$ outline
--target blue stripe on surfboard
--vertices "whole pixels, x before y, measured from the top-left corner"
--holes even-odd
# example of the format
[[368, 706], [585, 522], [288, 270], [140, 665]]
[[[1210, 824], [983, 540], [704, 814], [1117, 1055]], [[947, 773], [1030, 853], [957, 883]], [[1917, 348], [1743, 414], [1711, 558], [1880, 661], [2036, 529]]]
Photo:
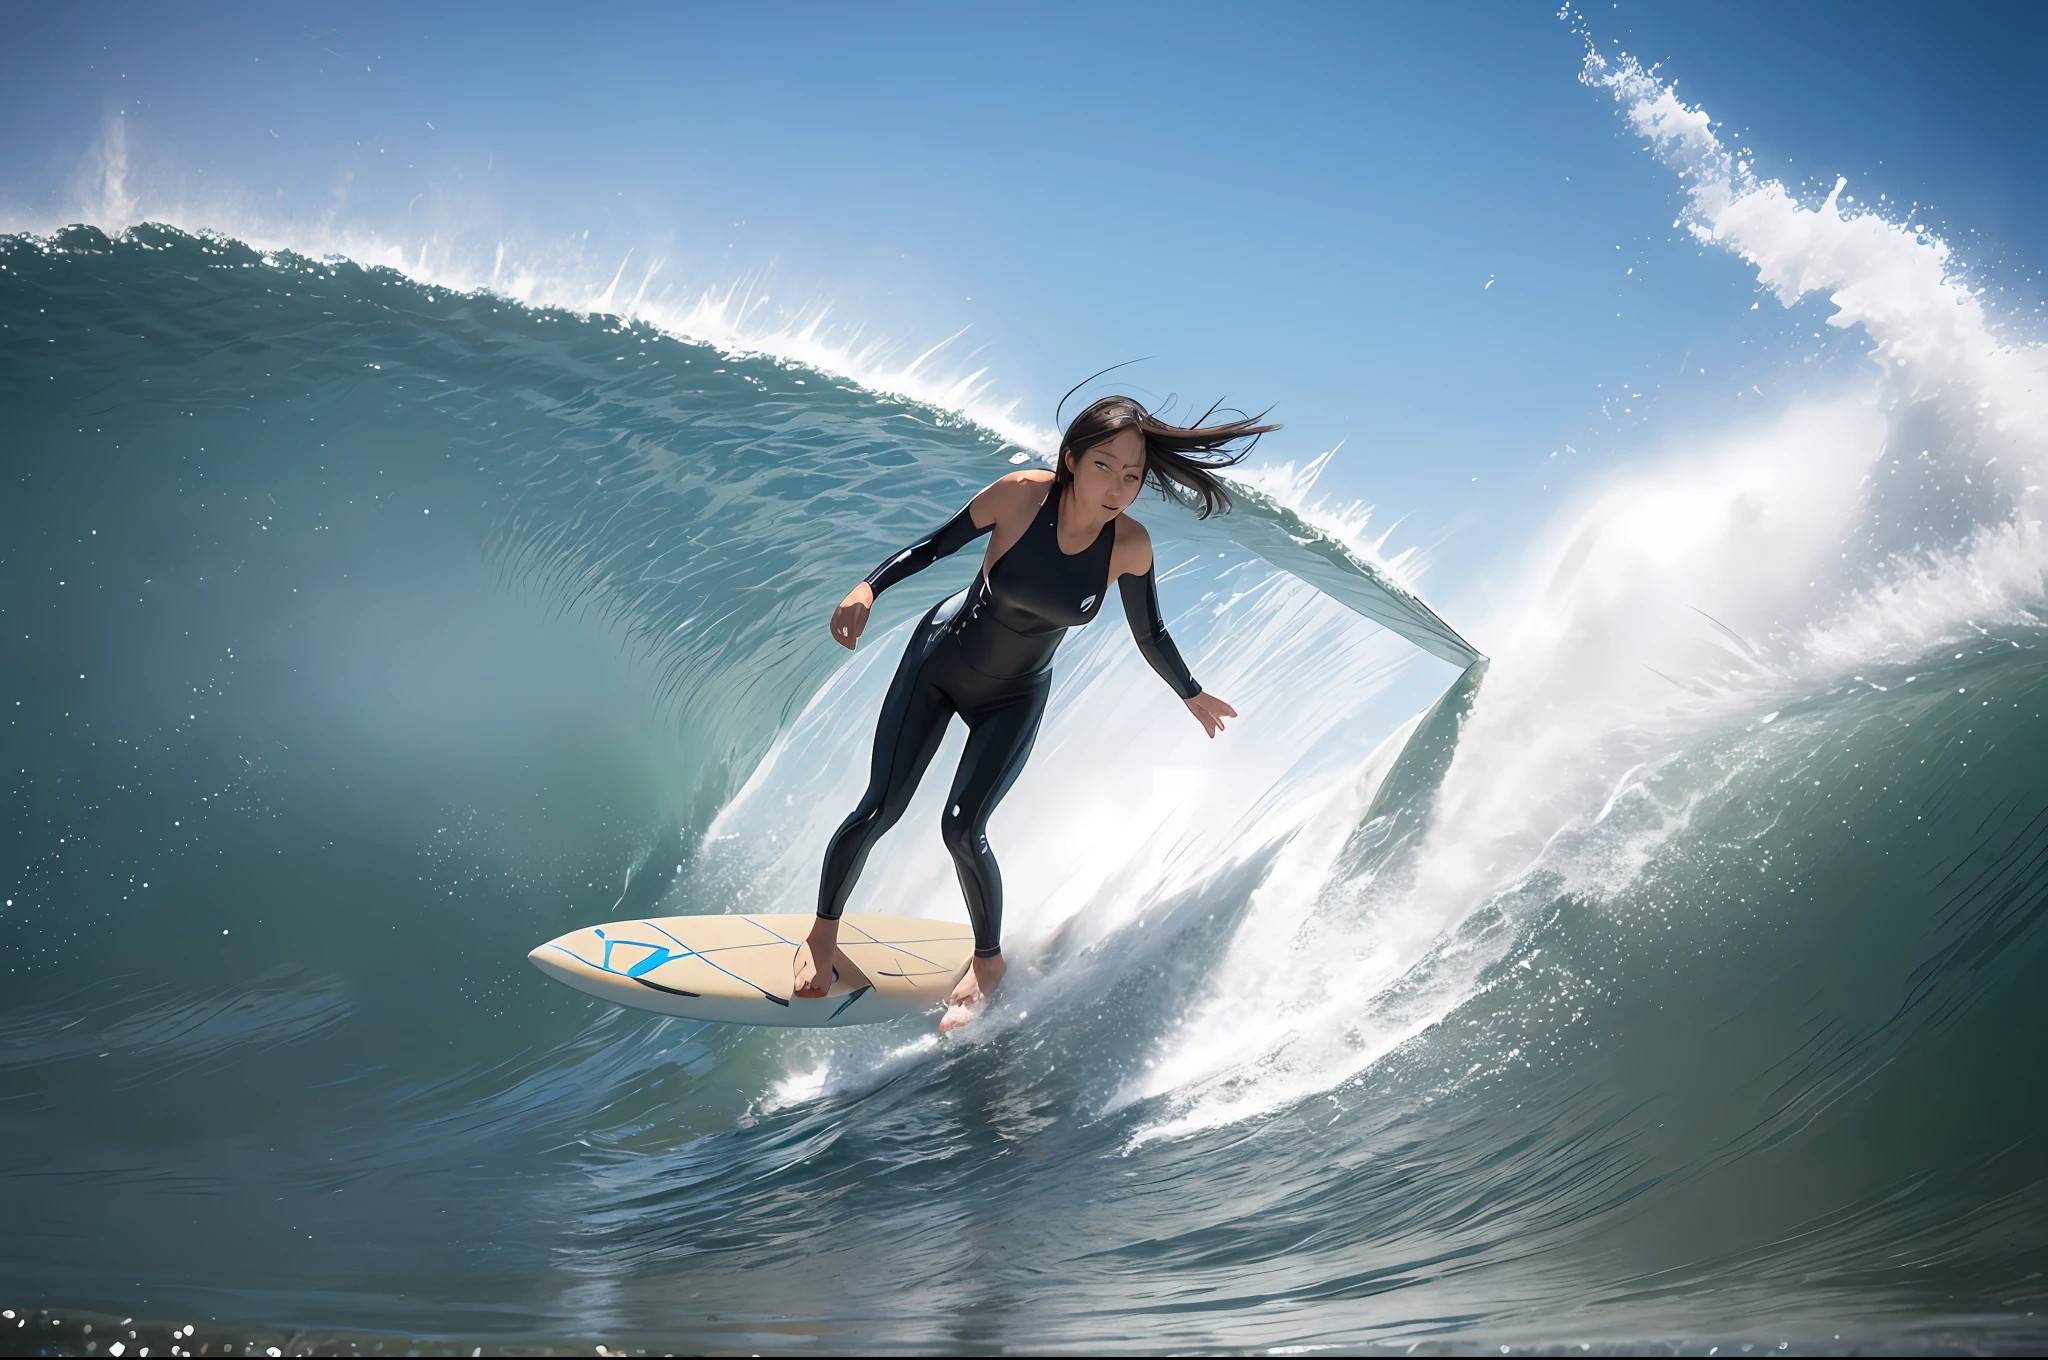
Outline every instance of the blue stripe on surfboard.
[[[769, 992], [750, 980], [731, 972], [681, 941], [651, 921], [643, 921], [678, 945], [685, 952], [661, 959], [658, 965], [695, 957], [734, 980], [757, 991], [766, 999], [786, 1007], [790, 1002]], [[553, 941], [548, 941], [547, 945], [606, 975], [626, 978], [646, 987], [677, 995], [699, 998], [701, 994], [668, 987], [649, 981], [638, 973], [610, 968], [601, 963], [589, 961]], [[667, 951], [661, 946], [648, 945], [643, 942], [619, 941], [617, 943], [635, 944], [639, 947], [654, 949], [663, 954]]]
[[553, 941], [546, 942], [546, 947], [554, 948], [590, 968], [609, 973], [609, 969], [604, 969], [601, 965], [584, 959], [567, 948]]
[[[622, 972], [582, 958], [571, 950], [553, 941], [548, 941], [546, 947], [554, 948], [590, 968], [610, 976], [626, 977], [644, 987], [674, 995], [692, 998], [701, 998], [701, 994], [652, 982], [635, 972]], [[668, 955], [666, 950], [659, 946], [649, 946], [641, 942], [621, 941], [657, 950], [663, 957], [661, 963], [677, 961], [683, 956]]]
[[700, 951], [694, 949], [654, 922], [643, 918], [643, 923], [660, 932], [686, 951], [686, 955], [696, 957], [725, 975], [761, 993], [765, 999], [787, 1008], [790, 1003], [787, 998], [779, 997], [758, 984], [731, 971], [718, 964]]
[[[906, 941], [880, 940], [853, 921], [847, 918], [846, 922], [868, 938], [854, 943], [872, 943], [899, 952], [928, 965], [933, 972], [948, 972], [945, 965], [921, 955], [904, 946], [913, 944], [948, 942], [948, 937], [922, 937]], [[914, 975], [900, 971], [892, 973], [883, 969], [876, 969], [887, 975], [908, 978]]]
[[798, 942], [787, 939], [771, 928], [762, 923], [758, 918], [751, 915], [741, 914], [739, 918], [765, 931], [773, 938], [779, 942], [796, 946]]

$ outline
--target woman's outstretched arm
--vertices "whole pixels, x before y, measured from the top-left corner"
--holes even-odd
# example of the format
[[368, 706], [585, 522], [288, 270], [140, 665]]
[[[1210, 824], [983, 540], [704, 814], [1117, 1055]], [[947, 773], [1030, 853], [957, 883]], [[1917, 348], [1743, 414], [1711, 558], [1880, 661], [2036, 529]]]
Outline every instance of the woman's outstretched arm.
[[1133, 636], [1144, 659], [1185, 701], [1201, 693], [1201, 686], [1190, 674], [1161, 618], [1153, 568], [1148, 565], [1142, 574], [1126, 574], [1119, 578], [1118, 585]]
[[876, 596], [891, 585], [927, 567], [996, 527], [1003, 506], [1003, 492], [1010, 478], [1004, 478], [979, 493], [953, 517], [929, 535], [886, 559], [853, 588], [831, 615], [832, 638], [852, 650], [861, 636]]
[[926, 568], [936, 561], [957, 551], [969, 542], [994, 528], [994, 518], [985, 526], [976, 527], [973, 519], [971, 502], [937, 530], [888, 558], [864, 578], [873, 596], [877, 596], [895, 583]]
[[1223, 699], [1204, 691], [1190, 673], [1166, 629], [1159, 607], [1150, 536], [1136, 521], [1125, 518], [1117, 549], [1112, 562], [1128, 621], [1139, 650], [1151, 667], [1174, 689], [1211, 738], [1224, 729], [1224, 719], [1238, 716], [1236, 710]]

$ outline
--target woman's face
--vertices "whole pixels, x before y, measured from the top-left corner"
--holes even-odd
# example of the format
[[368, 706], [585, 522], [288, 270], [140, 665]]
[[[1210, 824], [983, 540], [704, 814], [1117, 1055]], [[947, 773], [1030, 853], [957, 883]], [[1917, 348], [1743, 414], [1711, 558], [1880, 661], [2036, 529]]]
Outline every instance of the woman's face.
[[1145, 454], [1143, 433], [1134, 428], [1127, 428], [1083, 451], [1068, 455], [1078, 504], [1097, 507], [1113, 516], [1121, 512], [1134, 502], [1142, 487]]

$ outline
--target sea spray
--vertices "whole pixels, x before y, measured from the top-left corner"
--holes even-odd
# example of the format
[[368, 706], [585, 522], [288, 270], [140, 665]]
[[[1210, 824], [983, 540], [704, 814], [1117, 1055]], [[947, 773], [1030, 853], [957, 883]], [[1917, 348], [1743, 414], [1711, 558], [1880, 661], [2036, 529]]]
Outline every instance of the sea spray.
[[1842, 184], [1811, 208], [1776, 181], [1761, 181], [1715, 135], [1710, 118], [1625, 55], [1611, 63], [1589, 49], [1583, 78], [1621, 103], [1626, 119], [1681, 179], [1689, 231], [1740, 256], [1786, 306], [1821, 291], [1836, 305], [1830, 325], [1862, 328], [1872, 347], [1863, 377], [1680, 447], [1582, 490], [1539, 533], [1473, 635], [1487, 639], [1494, 660], [1418, 845], [1339, 869], [1315, 887], [1307, 927], [1295, 903], [1278, 919], [1256, 915], [1216, 972], [1215, 989], [1134, 1089], [1172, 1098], [1167, 1130], [1181, 1131], [1273, 1111], [1343, 1082], [1465, 1001], [1560, 891], [1609, 900], [1633, 886], [1690, 817], [1684, 801], [1622, 831], [1605, 822], [1631, 771], [1658, 771], [1685, 751], [1881, 659], [1916, 655], [1950, 640], [2041, 620], [2048, 552], [2038, 519], [2048, 444], [2048, 357], [2039, 346], [2003, 333], [1940, 239], [1870, 212], [1846, 212]]

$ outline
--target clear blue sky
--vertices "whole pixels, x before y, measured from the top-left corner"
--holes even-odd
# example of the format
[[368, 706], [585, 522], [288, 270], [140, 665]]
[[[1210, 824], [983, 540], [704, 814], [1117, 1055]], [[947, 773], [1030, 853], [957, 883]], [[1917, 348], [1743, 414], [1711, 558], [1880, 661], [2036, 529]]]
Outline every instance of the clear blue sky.
[[[1610, 101], [1578, 85], [1579, 41], [1542, 3], [1451, 6], [633, 6], [125, 5], [16, 7], [0, 55], [0, 218], [45, 225], [70, 215], [79, 171], [110, 116], [124, 118], [144, 202], [222, 203], [300, 219], [322, 214], [403, 241], [429, 233], [538, 258], [574, 250], [606, 277], [628, 249], [668, 260], [663, 279], [706, 286], [765, 271], [777, 302], [831, 301], [836, 317], [919, 347], [956, 331], [1023, 417], [1046, 425], [1060, 392], [1098, 367], [1145, 355], [1128, 380], [1139, 395], [1273, 407], [1287, 427], [1268, 452], [1302, 459], [1347, 440], [1322, 489], [1404, 519], [1392, 545], [1438, 544], [1431, 594], [1485, 571], [1574, 479], [1740, 415], [1737, 389], [1779, 396], [1813, 379], [1811, 321], [1764, 304], [1739, 261], [1701, 251], [1673, 227], [1678, 186], [1623, 129]], [[2047, 202], [2037, 64], [2048, 47], [2048, 6], [1765, 3], [1592, 5], [1593, 30], [1662, 69], [1757, 153], [1762, 172], [1915, 203], [1992, 280], [2034, 299]]]

